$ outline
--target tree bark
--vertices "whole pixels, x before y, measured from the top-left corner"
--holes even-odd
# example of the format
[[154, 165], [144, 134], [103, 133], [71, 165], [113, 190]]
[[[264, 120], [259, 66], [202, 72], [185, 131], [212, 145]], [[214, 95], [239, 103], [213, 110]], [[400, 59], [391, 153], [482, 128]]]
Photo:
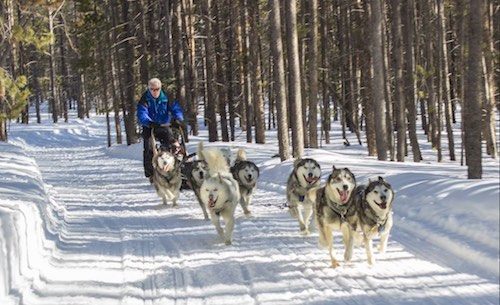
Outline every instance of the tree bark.
[[214, 31], [213, 31], [211, 7], [212, 7], [212, 0], [201, 0], [201, 5], [202, 15], [204, 19], [204, 37], [206, 55], [205, 59], [206, 63], [206, 76], [205, 83], [207, 95], [207, 102], [205, 106], [207, 116], [209, 135], [209, 142], [213, 142], [218, 141], [218, 134], [216, 113], [217, 101], [215, 89], [216, 89], [215, 78], [216, 75], [215, 70], [215, 51], [212, 39]]
[[[408, 134], [412, 150], [413, 158], [413, 162], [420, 162], [422, 158], [417, 136], [417, 129], [416, 125], [417, 117], [416, 110], [415, 87], [415, 60], [413, 44], [414, 38], [414, 12], [415, 6], [413, 0], [409, 0], [405, 5], [401, 7], [401, 14], [404, 15], [403, 22], [405, 34], [403, 37], [403, 43], [405, 48], [404, 61], [404, 92], [405, 90], [404, 99], [405, 101], [402, 107], [406, 107], [407, 112]], [[431, 83], [431, 89], [432, 87], [432, 81]]]
[[383, 71], [384, 71], [383, 53], [382, 46], [382, 11], [381, 0], [371, 0], [370, 2], [372, 18], [371, 22], [372, 26], [371, 33], [371, 55], [373, 68], [372, 85], [372, 96], [374, 108], [376, 135], [377, 156], [379, 160], [387, 160], [387, 139], [386, 116], [386, 107], [384, 97], [384, 92], [385, 88]]
[[293, 124], [291, 124], [292, 130], [292, 138], [293, 156], [296, 158], [301, 158], [304, 152], [304, 145], [302, 112], [301, 108], [302, 99], [301, 92], [299, 56], [298, 44], [297, 21], [296, 17], [297, 13], [296, 0], [284, 0], [285, 5], [286, 19], [287, 45], [287, 55], [289, 79], [289, 97], [291, 117]]
[[437, 0], [438, 8], [438, 15], [439, 29], [438, 33], [439, 41], [439, 52], [441, 59], [440, 76], [442, 80], [442, 90], [444, 101], [444, 108], [445, 113], [446, 127], [448, 139], [448, 144], [450, 160], [455, 161], [455, 157], [454, 140], [452, 124], [452, 112], [451, 103], [450, 82], [449, 76], [448, 57], [446, 37], [446, 27], [444, 13], [444, 0]]
[[464, 122], [465, 142], [465, 151], [468, 168], [468, 179], [481, 179], [482, 175], [481, 119], [481, 63], [482, 53], [481, 49], [483, 25], [482, 19], [483, 9], [483, 1], [469, 0], [469, 9], [468, 42], [469, 48], [467, 64], [468, 68], [464, 104], [464, 118], [467, 118]]
[[249, 6], [249, 32], [250, 44], [255, 47], [250, 48], [250, 60], [252, 67], [250, 70], [250, 74], [252, 91], [252, 102], [255, 113], [254, 120], [255, 118], [255, 139], [256, 143], [265, 143], [265, 124], [263, 98], [261, 72], [261, 66], [259, 54], [259, 36], [258, 29], [259, 5], [257, 1], [250, 1]]
[[317, 127], [318, 123], [317, 119], [318, 95], [318, 67], [317, 58], [319, 57], [318, 50], [318, 0], [309, 0], [309, 14], [310, 18], [309, 27], [309, 43], [308, 64], [309, 72], [308, 70], [309, 82], [309, 134], [309, 142], [311, 148], [318, 148], [318, 140]]
[[271, 35], [273, 43], [271, 43], [271, 48], [273, 60], [274, 88], [278, 121], [278, 138], [280, 158], [282, 162], [290, 157], [289, 149], [288, 130], [287, 118], [285, 73], [284, 66], [283, 49], [281, 33], [280, 6], [279, 0], [269, 0], [269, 7], [270, 11], [269, 22], [271, 30]]

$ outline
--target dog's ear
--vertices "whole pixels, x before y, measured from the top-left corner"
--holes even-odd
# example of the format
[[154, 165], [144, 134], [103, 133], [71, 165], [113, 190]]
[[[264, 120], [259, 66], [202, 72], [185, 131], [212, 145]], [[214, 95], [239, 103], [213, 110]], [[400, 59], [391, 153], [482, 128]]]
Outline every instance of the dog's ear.
[[335, 171], [336, 170], [336, 166], [334, 165], [332, 165], [332, 171]]
[[384, 183], [384, 181], [383, 177], [379, 176], [378, 177], [378, 182], [383, 183]]
[[297, 168], [299, 163], [303, 160], [301, 158], [297, 158], [294, 162], [294, 168]]

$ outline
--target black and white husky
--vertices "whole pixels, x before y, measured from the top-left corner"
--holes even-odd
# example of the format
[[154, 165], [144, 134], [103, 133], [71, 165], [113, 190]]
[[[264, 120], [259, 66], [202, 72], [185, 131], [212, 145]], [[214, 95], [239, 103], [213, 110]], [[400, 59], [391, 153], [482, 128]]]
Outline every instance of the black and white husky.
[[243, 149], [239, 149], [236, 158], [234, 165], [231, 168], [231, 172], [234, 178], [239, 184], [240, 196], [240, 204], [246, 216], [252, 214], [248, 208], [251, 202], [251, 197], [254, 190], [256, 186], [257, 180], [260, 174], [259, 169], [256, 164], [252, 162], [247, 160], [245, 151]]
[[175, 208], [180, 194], [180, 189], [182, 181], [181, 172], [181, 163], [176, 156], [166, 149], [161, 148], [157, 148], [157, 144], [154, 136], [151, 136], [150, 143], [153, 153], [152, 163], [153, 167], [153, 171], [152, 182], [158, 195], [162, 198], [163, 204], [167, 205], [168, 201], [172, 202]]
[[[294, 168], [288, 179], [286, 193], [290, 213], [293, 217], [298, 219], [300, 230], [303, 234], [309, 234], [309, 223], [313, 212], [312, 207], [312, 202], [305, 201], [305, 196], [309, 190], [320, 185], [321, 169], [319, 164], [315, 160], [308, 158], [303, 159], [297, 159], [294, 163]], [[302, 208], [304, 211], [304, 216], [302, 213]]]
[[189, 188], [192, 189], [195, 194], [197, 200], [203, 212], [205, 220], [209, 220], [209, 218], [205, 204], [202, 201], [200, 197], [200, 189], [202, 184], [204, 180], [208, 174], [208, 167], [207, 163], [203, 160], [196, 160], [196, 161], [185, 163], [185, 172]]
[[[199, 157], [207, 163], [208, 167], [208, 175], [204, 180], [200, 188], [200, 197], [202, 201], [208, 209], [211, 220], [215, 227], [220, 237], [223, 238], [226, 245], [232, 244], [232, 236], [235, 222], [234, 213], [237, 205], [240, 199], [240, 195], [238, 183], [233, 177], [229, 170], [227, 162], [221, 150], [213, 148], [205, 149], [200, 144], [198, 152]], [[222, 217], [225, 223], [225, 228], [221, 228], [220, 219]]]
[[366, 251], [368, 263], [372, 266], [375, 261], [373, 255], [372, 244], [372, 240], [375, 236], [380, 235], [380, 243], [378, 248], [379, 252], [384, 253], [386, 248], [390, 231], [393, 225], [392, 206], [394, 198], [394, 191], [389, 183], [379, 176], [377, 180], [373, 181], [369, 181], [368, 185], [357, 186], [355, 199], [356, 209], [359, 225], [363, 235], [363, 240]]
[[356, 184], [355, 176], [348, 168], [338, 169], [333, 166], [332, 172], [329, 176], [325, 185], [321, 188], [313, 189], [308, 192], [306, 200], [313, 202], [314, 206], [316, 224], [319, 232], [319, 243], [328, 248], [332, 267], [336, 268], [339, 264], [334, 255], [333, 244], [333, 232], [338, 231], [342, 232], [344, 245], [345, 245], [344, 260], [347, 262], [352, 259], [353, 247], [354, 244], [353, 235], [356, 228], [356, 207], [353, 199], [353, 195]]

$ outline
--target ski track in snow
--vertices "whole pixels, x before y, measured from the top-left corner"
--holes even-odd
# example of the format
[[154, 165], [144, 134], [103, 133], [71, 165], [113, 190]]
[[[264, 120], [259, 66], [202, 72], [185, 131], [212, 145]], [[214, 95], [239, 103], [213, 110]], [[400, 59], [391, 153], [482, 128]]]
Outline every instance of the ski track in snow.
[[[368, 267], [364, 248], [356, 247], [351, 264], [331, 269], [327, 250], [318, 248], [316, 230], [306, 237], [299, 235], [298, 225], [283, 208], [285, 187], [261, 182], [255, 194], [251, 208], [254, 216], [246, 218], [238, 206], [233, 245], [228, 247], [219, 240], [212, 224], [204, 219], [192, 191], [182, 190], [178, 208], [164, 207], [151, 186], [143, 176], [141, 155], [135, 160], [125, 159], [108, 152], [104, 146], [105, 134], [90, 122], [86, 128], [39, 130], [38, 138], [24, 135], [37, 129], [29, 127], [12, 133], [13, 142], [23, 146], [28, 155], [36, 160], [50, 196], [49, 209], [43, 218], [48, 230], [47, 235], [55, 244], [44, 253], [43, 266], [30, 266], [39, 276], [19, 289], [12, 302], [18, 301], [24, 304], [319, 304], [498, 304], [499, 285], [495, 281], [445, 265], [439, 249], [422, 250], [421, 246], [429, 246], [411, 231], [399, 230], [400, 226], [395, 226], [385, 255], [375, 254], [377, 261], [375, 267]], [[344, 256], [340, 233], [335, 233], [336, 258]], [[397, 215], [396, 221], [414, 221], [403, 217], [409, 215]]]

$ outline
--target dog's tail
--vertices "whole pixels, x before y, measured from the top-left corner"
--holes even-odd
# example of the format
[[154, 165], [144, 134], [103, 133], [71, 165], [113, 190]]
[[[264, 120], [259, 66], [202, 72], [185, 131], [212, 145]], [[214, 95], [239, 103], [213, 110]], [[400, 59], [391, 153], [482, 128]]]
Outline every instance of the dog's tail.
[[220, 173], [229, 173], [229, 168], [227, 164], [226, 160], [224, 156], [220, 150], [216, 148], [205, 149], [201, 141], [198, 146], [198, 157], [206, 162], [208, 166], [208, 171], [210, 176], [214, 176]]
[[247, 159], [245, 150], [242, 148], [240, 148], [237, 153], [236, 158], [236, 162], [241, 161], [246, 161]]

